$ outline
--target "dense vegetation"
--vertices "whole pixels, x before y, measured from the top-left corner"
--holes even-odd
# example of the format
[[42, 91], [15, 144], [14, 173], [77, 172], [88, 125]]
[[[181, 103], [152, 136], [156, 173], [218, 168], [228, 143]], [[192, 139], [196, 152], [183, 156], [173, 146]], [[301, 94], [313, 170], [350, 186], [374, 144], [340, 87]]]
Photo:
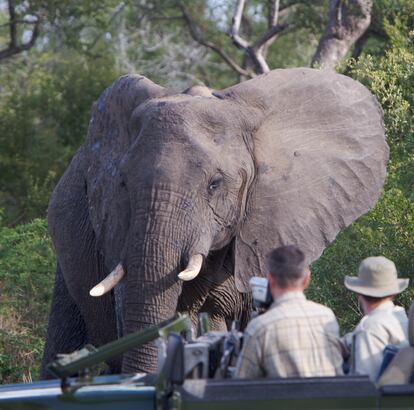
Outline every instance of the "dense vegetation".
[[[30, 13], [48, 16], [36, 45], [31, 50], [0, 61], [0, 370], [0, 382], [26, 381], [37, 378], [53, 282], [55, 261], [45, 219], [45, 212], [51, 191], [86, 134], [90, 107], [101, 91], [119, 75], [131, 71], [139, 72], [160, 83], [182, 89], [200, 81], [216, 88], [221, 88], [235, 83], [240, 78], [217, 55], [189, 38], [188, 29], [176, 16], [175, 1], [164, 1], [162, 8], [157, 1], [119, 2], [104, 0], [97, 9], [92, 2], [64, 2], [58, 7], [52, 3], [34, 2]], [[375, 1], [369, 37], [358, 59], [341, 62], [337, 69], [359, 80], [369, 87], [383, 106], [388, 140], [391, 149], [388, 175], [383, 195], [374, 209], [341, 233], [336, 240], [313, 266], [313, 281], [308, 292], [310, 297], [332, 307], [336, 312], [344, 331], [351, 328], [360, 316], [356, 300], [343, 287], [344, 274], [355, 274], [360, 260], [369, 255], [382, 254], [394, 260], [402, 276], [414, 278], [414, 5], [409, 1]], [[302, 1], [289, 17], [296, 25], [274, 43], [268, 53], [268, 62], [271, 68], [309, 65], [321, 32], [326, 12], [326, 1]], [[197, 24], [236, 61], [241, 62], [243, 57], [225, 36], [226, 26], [232, 14], [218, 1], [203, 3], [206, 11], [197, 15]], [[246, 14], [250, 19], [244, 36], [254, 36], [261, 32], [264, 22], [259, 1], [252, 1]], [[0, 46], [6, 43], [5, 10], [0, 7]], [[398, 301], [408, 306], [414, 295], [414, 288], [410, 287]]]

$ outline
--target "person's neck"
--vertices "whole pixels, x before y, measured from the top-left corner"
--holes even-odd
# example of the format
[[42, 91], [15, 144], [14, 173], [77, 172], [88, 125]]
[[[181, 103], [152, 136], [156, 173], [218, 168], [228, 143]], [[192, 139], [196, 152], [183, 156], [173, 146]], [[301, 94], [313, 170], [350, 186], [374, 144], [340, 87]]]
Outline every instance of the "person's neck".
[[275, 287], [271, 289], [271, 292], [274, 300], [275, 300], [280, 297], [292, 292], [303, 292], [303, 289], [299, 287], [291, 287], [283, 288]]
[[393, 300], [390, 298], [388, 299], [383, 300], [376, 302], [369, 302], [365, 300], [363, 300], [361, 304], [364, 315], [368, 315], [369, 314], [376, 309], [381, 305], [388, 302], [388, 301]]

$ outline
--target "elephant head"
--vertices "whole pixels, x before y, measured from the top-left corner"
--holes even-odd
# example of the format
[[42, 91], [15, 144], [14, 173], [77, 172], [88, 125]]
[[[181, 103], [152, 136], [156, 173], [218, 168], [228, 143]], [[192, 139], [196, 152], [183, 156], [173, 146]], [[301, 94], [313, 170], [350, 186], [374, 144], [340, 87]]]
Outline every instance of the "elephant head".
[[[309, 262], [314, 261], [342, 229], [371, 208], [378, 198], [384, 181], [388, 151], [384, 136], [381, 107], [367, 89], [353, 79], [334, 73], [310, 69], [289, 69], [274, 71], [221, 91], [178, 94], [156, 85], [142, 76], [132, 75], [121, 77], [103, 93], [93, 108], [87, 139], [72, 163], [83, 181], [89, 219], [107, 272], [117, 268], [91, 293], [98, 295], [111, 289], [125, 273], [115, 300], [122, 301], [122, 331], [129, 333], [168, 318], [176, 311], [181, 296], [186, 292], [186, 299], [203, 293], [199, 289], [209, 283], [212, 289], [227, 280], [233, 280], [234, 292], [247, 292], [250, 276], [266, 274], [265, 255], [273, 247], [284, 244], [297, 244], [305, 253]], [[151, 346], [124, 356], [123, 371], [152, 370], [155, 353]], [[56, 233], [58, 223], [52, 215], [49, 219]], [[57, 238], [57, 251], [68, 248]], [[222, 271], [227, 273], [216, 280], [208, 279]]]

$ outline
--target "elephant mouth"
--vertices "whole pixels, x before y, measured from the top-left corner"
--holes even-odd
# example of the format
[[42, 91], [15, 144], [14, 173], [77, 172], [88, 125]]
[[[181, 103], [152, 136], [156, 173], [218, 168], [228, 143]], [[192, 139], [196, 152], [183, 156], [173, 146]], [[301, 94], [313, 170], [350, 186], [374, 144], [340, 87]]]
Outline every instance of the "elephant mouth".
[[[112, 272], [107, 275], [101, 282], [96, 285], [90, 290], [89, 294], [94, 297], [98, 297], [102, 296], [114, 288], [122, 279], [125, 275], [125, 271], [122, 263], [119, 263]], [[178, 278], [184, 281], [190, 281], [196, 278], [200, 272], [204, 261], [204, 256], [201, 254], [195, 254], [190, 257], [187, 265], [185, 269], [178, 274]]]

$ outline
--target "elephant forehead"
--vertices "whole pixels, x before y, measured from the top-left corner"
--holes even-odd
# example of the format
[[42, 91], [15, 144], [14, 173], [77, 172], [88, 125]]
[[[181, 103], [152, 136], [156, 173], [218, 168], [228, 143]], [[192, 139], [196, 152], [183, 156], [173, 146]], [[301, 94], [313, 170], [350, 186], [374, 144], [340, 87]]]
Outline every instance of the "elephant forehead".
[[239, 133], [246, 128], [246, 114], [232, 104], [218, 99], [214, 97], [190, 96], [181, 96], [177, 96], [155, 99], [150, 101], [135, 114], [140, 120], [140, 124], [155, 130], [175, 132], [180, 133], [184, 131], [190, 136], [195, 133], [208, 134], [215, 136], [224, 136]]

